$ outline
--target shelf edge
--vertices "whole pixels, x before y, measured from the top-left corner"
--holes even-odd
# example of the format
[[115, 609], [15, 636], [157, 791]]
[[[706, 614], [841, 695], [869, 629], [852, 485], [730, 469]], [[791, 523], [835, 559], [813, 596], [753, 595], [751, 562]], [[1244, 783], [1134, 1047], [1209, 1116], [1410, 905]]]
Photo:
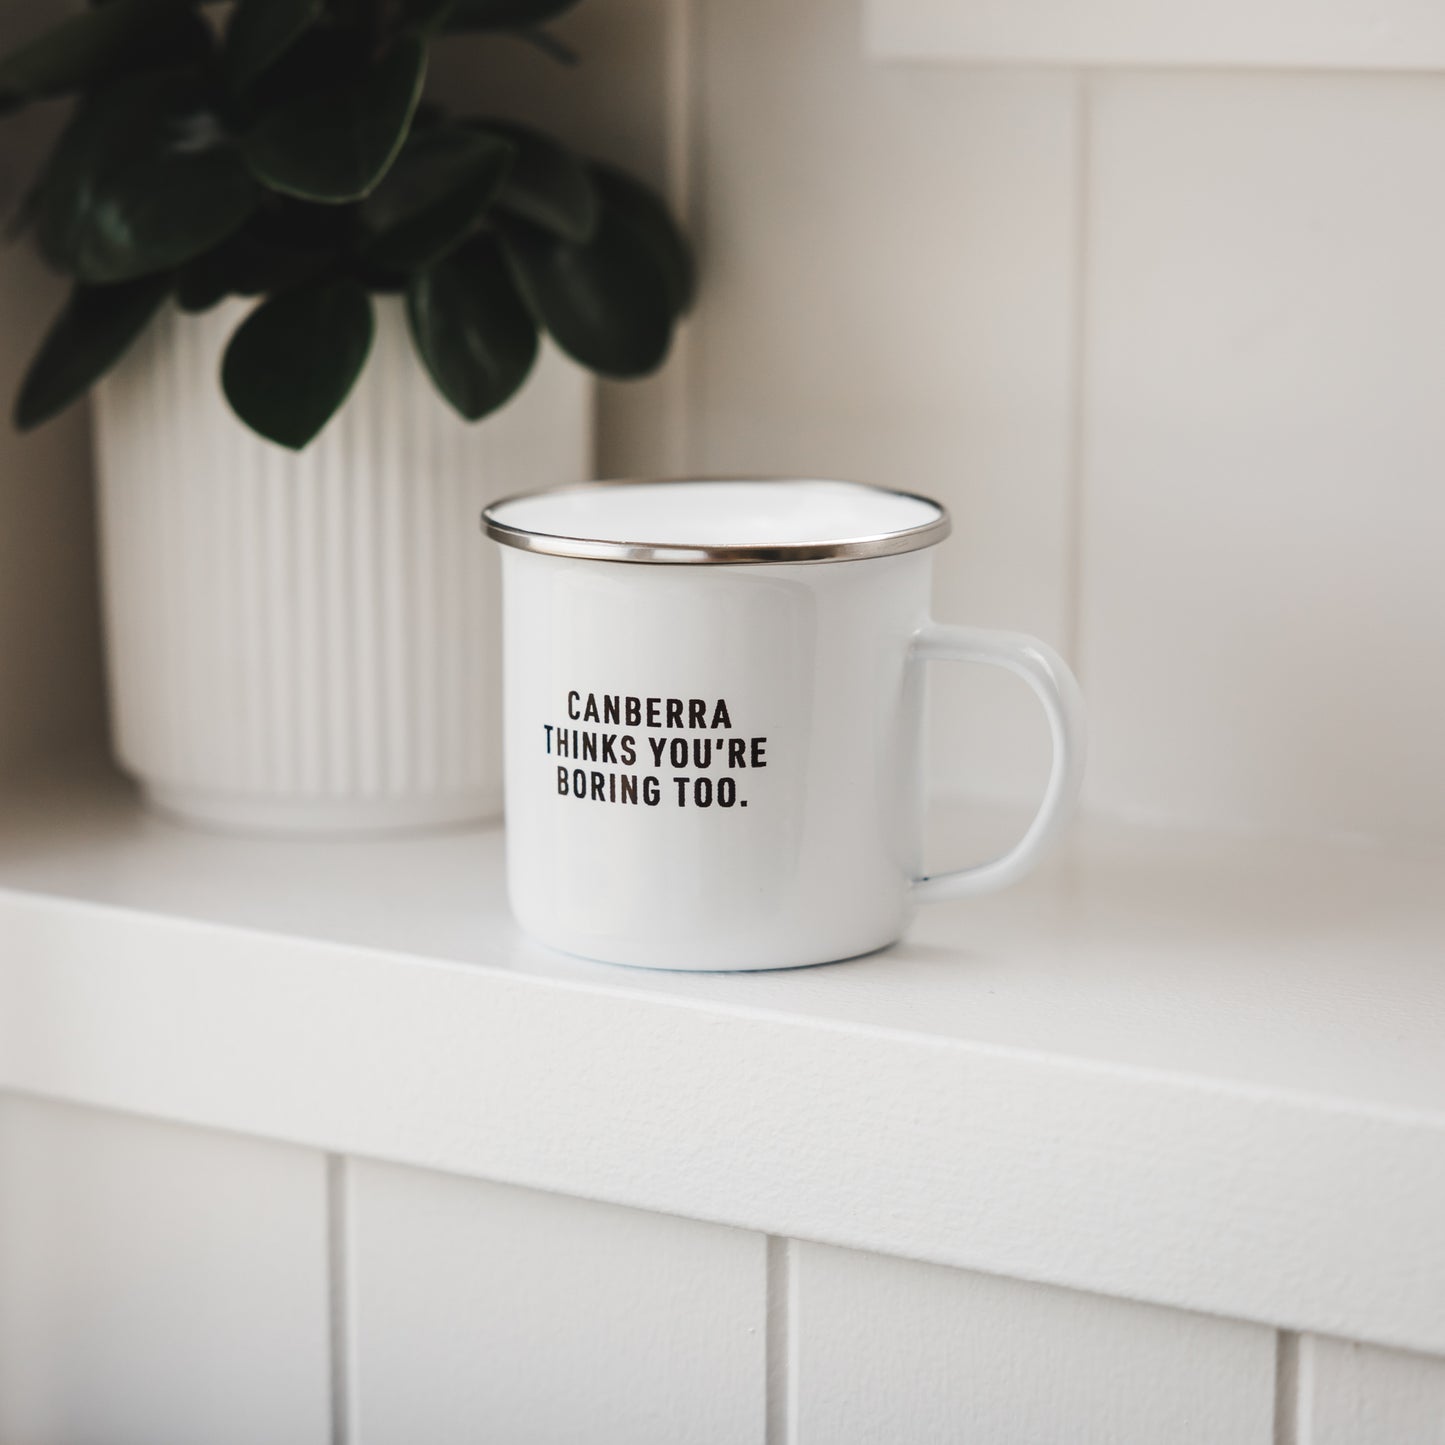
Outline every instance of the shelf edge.
[[1445, 1126], [1438, 1120], [1069, 1059], [1017, 1054], [929, 1036], [654, 997], [13, 891], [0, 891], [0, 1088], [1024, 1279], [1434, 1353], [1445, 1353]]

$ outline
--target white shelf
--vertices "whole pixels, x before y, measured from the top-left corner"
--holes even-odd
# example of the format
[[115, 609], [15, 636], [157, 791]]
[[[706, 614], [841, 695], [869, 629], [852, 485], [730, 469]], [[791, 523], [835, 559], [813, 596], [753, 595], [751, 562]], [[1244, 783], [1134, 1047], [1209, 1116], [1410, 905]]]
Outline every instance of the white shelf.
[[[844, 965], [760, 976], [629, 972], [552, 955], [520, 938], [506, 914], [498, 831], [374, 843], [282, 843], [204, 836], [143, 814], [121, 785], [95, 775], [9, 794], [0, 807], [0, 1086], [745, 1226], [1359, 1339], [1445, 1353], [1445, 855], [1152, 832], [1088, 823], [1046, 873], [1009, 894], [925, 912], [906, 946]], [[940, 857], [951, 862], [1001, 820], [949, 818], [940, 825]]]

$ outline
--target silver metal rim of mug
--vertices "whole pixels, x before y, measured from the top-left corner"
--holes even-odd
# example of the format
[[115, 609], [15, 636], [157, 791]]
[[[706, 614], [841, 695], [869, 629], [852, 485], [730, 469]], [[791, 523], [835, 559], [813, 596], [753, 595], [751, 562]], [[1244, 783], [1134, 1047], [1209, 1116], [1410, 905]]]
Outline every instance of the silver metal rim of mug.
[[[503, 511], [531, 498], [516, 494], [491, 504], [482, 514], [484, 531], [495, 541], [521, 550], [589, 560], [676, 565], [755, 565], [854, 560], [900, 554], [928, 547], [944, 540], [951, 533], [951, 519], [942, 504], [917, 494], [861, 483], [832, 481], [830, 485], [857, 487], [921, 505], [933, 511], [930, 518], [908, 527], [862, 535], [805, 542], [730, 542], [699, 544], [573, 536], [533, 529], [504, 520]], [[715, 477], [702, 476], [652, 479], [610, 479], [578, 483], [548, 490], [547, 496], [572, 495], [614, 488], [665, 485], [692, 486], [710, 484], [773, 487], [794, 480], [783, 476]]]

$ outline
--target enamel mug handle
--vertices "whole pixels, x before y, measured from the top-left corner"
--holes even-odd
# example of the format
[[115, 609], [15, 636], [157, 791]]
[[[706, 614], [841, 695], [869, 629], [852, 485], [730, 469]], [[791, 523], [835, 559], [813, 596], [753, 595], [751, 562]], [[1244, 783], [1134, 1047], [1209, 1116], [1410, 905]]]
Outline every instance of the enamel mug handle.
[[1052, 742], [1052, 767], [1043, 800], [1030, 826], [1016, 845], [996, 860], [914, 881], [912, 892], [918, 902], [945, 901], [973, 896], [1009, 886], [1033, 869], [1067, 825], [1081, 786], [1086, 746], [1083, 700], [1076, 679], [1063, 659], [1044, 642], [1027, 635], [929, 623], [914, 636], [910, 659], [915, 662], [952, 661], [998, 665], [1022, 678], [1041, 702], [1047, 716]]

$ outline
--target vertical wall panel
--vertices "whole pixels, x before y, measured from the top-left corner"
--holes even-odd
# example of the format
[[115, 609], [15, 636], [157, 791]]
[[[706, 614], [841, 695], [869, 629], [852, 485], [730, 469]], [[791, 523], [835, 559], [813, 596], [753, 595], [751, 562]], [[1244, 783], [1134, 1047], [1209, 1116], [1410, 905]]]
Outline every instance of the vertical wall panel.
[[1298, 1445], [1445, 1445], [1445, 1360], [1322, 1337], [1306, 1337], [1300, 1341]]
[[821, 1246], [793, 1243], [790, 1299], [792, 1445], [928, 1445], [968, 1441], [1006, 1445], [1270, 1445], [1273, 1425], [1274, 1334], [1263, 1328], [962, 1271]]
[[330, 1433], [324, 1160], [307, 1151], [60, 1105], [0, 1096], [0, 1439], [8, 1445], [325, 1445]]
[[1445, 718], [1445, 612], [1440, 593], [1441, 540], [1445, 537], [1445, 408], [1441, 404], [1441, 336], [1445, 334], [1445, 191], [1445, 77], [1115, 76], [1095, 80], [1091, 154], [1082, 665], [1094, 719], [1090, 791], [1096, 803], [1153, 818], [1322, 830], [1439, 834], [1445, 803], [1440, 737]]
[[[835, 0], [701, 0], [698, 165], [704, 276], [693, 340], [690, 399], [695, 463], [702, 470], [837, 475], [936, 494], [953, 510], [956, 534], [939, 549], [938, 611], [944, 619], [1032, 630], [1066, 645], [1076, 153], [1076, 82], [1064, 75], [896, 69], [869, 63], [862, 53], [857, 6]], [[1037, 791], [1047, 752], [1045, 723], [1020, 684], [982, 669], [937, 668], [935, 770], [941, 782], [999, 795]]]
[[574, 1440], [593, 1445], [761, 1445], [764, 1430], [765, 1240], [742, 1231], [505, 1186], [360, 1161], [352, 1165], [348, 1200], [354, 1445], [471, 1445], [478, 1441], [541, 1445]]

